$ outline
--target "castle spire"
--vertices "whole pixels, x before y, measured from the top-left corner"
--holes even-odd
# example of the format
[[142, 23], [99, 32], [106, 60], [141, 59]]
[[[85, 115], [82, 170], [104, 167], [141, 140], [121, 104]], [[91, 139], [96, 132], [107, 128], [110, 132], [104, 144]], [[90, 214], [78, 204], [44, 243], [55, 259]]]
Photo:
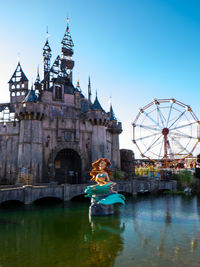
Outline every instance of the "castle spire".
[[46, 40], [45, 44], [43, 48], [43, 55], [44, 71], [44, 78], [49, 71], [50, 69], [50, 61], [52, 54], [51, 55], [51, 50], [48, 40], [49, 35], [48, 32], [48, 28], [47, 26], [46, 36]]
[[80, 91], [81, 91], [79, 79], [77, 81], [76, 88]]
[[111, 102], [110, 105], [110, 113], [109, 111], [110, 115], [110, 120], [113, 121], [117, 121], [117, 120], [114, 113]]
[[10, 80], [9, 79], [9, 83], [25, 82], [29, 81], [28, 80], [22, 69], [20, 62], [19, 60], [16, 68]]
[[35, 83], [40, 83], [40, 79], [39, 70], [39, 64], [37, 67], [37, 74]]
[[94, 102], [91, 107], [91, 109], [95, 110], [99, 110], [105, 112], [102, 107], [98, 99], [97, 94], [97, 89], [96, 91], [96, 97]]
[[36, 91], [39, 92], [41, 88], [41, 84], [39, 72], [39, 64], [37, 67], [37, 74], [36, 79], [34, 84], [35, 88]]
[[13, 74], [8, 83], [9, 83], [10, 99], [11, 102], [21, 102], [24, 97], [24, 95], [26, 95], [28, 91], [28, 80], [22, 69], [20, 62], [18, 61], [17, 67], [16, 68]]
[[62, 46], [62, 55], [65, 56], [71, 56], [73, 55], [73, 51], [74, 43], [73, 43], [69, 29], [69, 18], [67, 18], [67, 25], [65, 33], [63, 38], [61, 42]]
[[89, 75], [88, 84], [88, 99], [91, 104], [91, 86], [90, 77]]
[[72, 60], [73, 52], [73, 46], [74, 46], [69, 29], [69, 20], [67, 17], [67, 25], [65, 33], [63, 38], [61, 42], [62, 46], [61, 67], [61, 72], [63, 77], [67, 77], [70, 81], [72, 84], [72, 70], [74, 66], [74, 61]]

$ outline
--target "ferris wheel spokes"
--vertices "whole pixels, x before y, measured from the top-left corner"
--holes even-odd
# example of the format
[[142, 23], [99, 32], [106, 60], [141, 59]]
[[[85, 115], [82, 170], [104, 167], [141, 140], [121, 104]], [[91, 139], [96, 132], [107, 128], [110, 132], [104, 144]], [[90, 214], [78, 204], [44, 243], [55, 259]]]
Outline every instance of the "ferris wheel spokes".
[[159, 153], [158, 158], [160, 159], [163, 145], [164, 144], [164, 140], [163, 138], [162, 142]]
[[169, 127], [169, 129], [179, 120], [180, 120], [181, 117], [185, 114], [186, 110], [184, 110], [179, 116]]
[[161, 128], [159, 124], [146, 112], [143, 110], [143, 112], [146, 116], [147, 117], [158, 127]]
[[160, 135], [160, 133], [153, 133], [153, 134], [139, 138], [138, 138], [134, 140], [135, 142], [143, 140], [148, 138], [153, 137], [157, 135]]
[[195, 139], [196, 141], [196, 137], [191, 136], [191, 135], [180, 133], [169, 133], [170, 137], [172, 135], [178, 136], [176, 137], [181, 137], [186, 138]]
[[170, 108], [167, 121], [166, 128], [168, 127], [169, 120], [171, 115], [172, 107], [174, 103], [175, 102], [172, 102]]
[[170, 131], [175, 130], [186, 127], [197, 123], [195, 122], [197, 121], [193, 122], [179, 126], [174, 128], [170, 129]]
[[144, 154], [148, 152], [153, 146], [154, 148], [154, 146], [158, 140], [163, 136], [161, 134], [160, 137], [157, 138], [147, 149], [144, 153]]
[[179, 149], [183, 149], [179, 152], [185, 151], [184, 150], [189, 154], [191, 153], [185, 148], [187, 147], [183, 147], [181, 143], [173, 137], [169, 137], [181, 148]]
[[149, 126], [139, 124], [135, 124], [134, 127], [138, 127], [137, 126], [141, 128], [144, 128], [148, 130], [159, 131], [160, 133], [160, 129]]
[[159, 115], [163, 128], [164, 128], [164, 123], [163, 118], [166, 120], [164, 117], [164, 116], [161, 112], [158, 105], [157, 106], [157, 111]]

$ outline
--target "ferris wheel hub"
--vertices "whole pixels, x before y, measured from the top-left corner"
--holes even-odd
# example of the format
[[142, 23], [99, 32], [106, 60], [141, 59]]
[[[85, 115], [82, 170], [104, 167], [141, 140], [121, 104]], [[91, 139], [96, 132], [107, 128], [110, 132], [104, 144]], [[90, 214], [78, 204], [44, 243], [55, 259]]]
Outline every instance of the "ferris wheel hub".
[[168, 128], [167, 128], [163, 128], [162, 133], [162, 134], [166, 136], [167, 134], [168, 136], [169, 130]]

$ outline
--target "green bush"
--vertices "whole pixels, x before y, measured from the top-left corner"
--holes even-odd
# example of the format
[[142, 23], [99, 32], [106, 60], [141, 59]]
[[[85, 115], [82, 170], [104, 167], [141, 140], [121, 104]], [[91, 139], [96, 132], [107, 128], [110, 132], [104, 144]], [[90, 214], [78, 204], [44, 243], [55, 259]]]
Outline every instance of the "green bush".
[[179, 180], [181, 184], [184, 188], [189, 187], [190, 187], [193, 181], [193, 176], [190, 171], [186, 170], [182, 171], [181, 171], [179, 175]]
[[125, 172], [118, 170], [116, 170], [112, 172], [112, 176], [111, 179], [116, 180], [126, 180], [127, 178], [127, 174]]
[[183, 170], [185, 171], [182, 171], [178, 174], [172, 174], [172, 179], [177, 181], [177, 190], [182, 191], [187, 187], [191, 187], [191, 186], [194, 182], [194, 178], [191, 172], [187, 170]]
[[194, 194], [200, 194], [200, 181], [196, 179], [197, 180], [193, 181], [191, 185], [192, 191]]
[[194, 177], [190, 171], [186, 170], [182, 171], [178, 174], [173, 174], [171, 178], [177, 181], [177, 190], [179, 191], [183, 191], [186, 187], [190, 187], [192, 190], [193, 194], [200, 194], [200, 180]]

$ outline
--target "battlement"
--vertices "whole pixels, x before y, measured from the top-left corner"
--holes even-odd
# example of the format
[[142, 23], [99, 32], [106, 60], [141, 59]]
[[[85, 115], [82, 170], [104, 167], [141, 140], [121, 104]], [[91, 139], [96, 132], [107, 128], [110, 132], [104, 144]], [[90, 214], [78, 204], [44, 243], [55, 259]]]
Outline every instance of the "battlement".
[[110, 121], [108, 129], [109, 131], [110, 132], [114, 134], [121, 134], [123, 130], [122, 129], [122, 123], [120, 122], [114, 121]]
[[108, 126], [109, 124], [109, 116], [104, 112], [100, 110], [89, 110], [87, 113], [87, 118], [93, 125], [97, 125]]
[[15, 115], [17, 119], [22, 120], [24, 119], [29, 120], [42, 120], [44, 116], [44, 105], [40, 103], [28, 102], [26, 103], [21, 104], [16, 104], [15, 107]]
[[19, 121], [10, 121], [8, 122], [0, 122], [0, 135], [5, 135], [9, 136], [10, 135], [15, 135], [19, 133]]

